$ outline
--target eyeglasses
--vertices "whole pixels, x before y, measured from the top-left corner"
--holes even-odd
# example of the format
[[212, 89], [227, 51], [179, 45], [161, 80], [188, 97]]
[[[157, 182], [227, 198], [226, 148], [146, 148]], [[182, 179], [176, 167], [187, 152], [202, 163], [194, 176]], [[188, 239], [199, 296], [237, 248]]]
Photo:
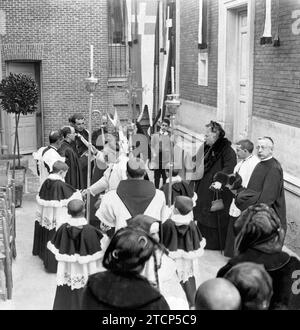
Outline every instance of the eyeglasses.
[[264, 150], [270, 148], [270, 146], [257, 146], [256, 148], [257, 150], [261, 149]]

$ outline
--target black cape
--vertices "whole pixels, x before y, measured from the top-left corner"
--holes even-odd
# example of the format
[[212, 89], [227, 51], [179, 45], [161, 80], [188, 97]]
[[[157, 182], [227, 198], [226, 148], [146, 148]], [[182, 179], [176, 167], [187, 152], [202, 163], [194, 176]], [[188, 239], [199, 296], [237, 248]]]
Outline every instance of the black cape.
[[162, 224], [163, 235], [163, 239], [162, 243], [171, 253], [176, 251], [181, 250], [187, 253], [190, 252], [194, 252], [200, 249], [203, 245], [203, 239], [200, 231], [198, 227], [193, 220], [188, 225], [184, 225], [176, 226], [175, 222], [171, 219], [169, 219]]
[[117, 194], [120, 198], [128, 210], [132, 217], [134, 217], [139, 214], [143, 214], [153, 199], [156, 193], [156, 189], [153, 183], [149, 181], [145, 180], [122, 180], [119, 184], [117, 188]]
[[115, 310], [119, 309], [124, 310], [168, 310], [170, 309], [164, 297], [149, 283], [147, 279], [139, 275], [129, 274], [130, 275], [118, 274], [108, 271], [94, 274], [90, 276], [83, 295], [82, 309], [95, 310]]
[[63, 141], [62, 146], [58, 149], [58, 153], [62, 156], [66, 158], [65, 162], [69, 167], [69, 169], [64, 180], [76, 189], [83, 189], [84, 187], [84, 183], [83, 176], [79, 159], [76, 152], [73, 148], [67, 141]]
[[269, 159], [269, 160], [258, 163], [253, 171], [246, 189], [238, 193], [235, 200], [236, 205], [239, 209], [244, 210], [249, 206], [258, 203], [264, 203], [273, 208], [276, 213], [281, 220], [282, 226], [285, 230], [287, 229], [286, 216], [286, 209], [283, 174], [283, 171], [279, 162], [274, 158]]
[[64, 262], [64, 258], [69, 259], [68, 257], [72, 256], [74, 259], [80, 259], [80, 257], [85, 257], [89, 256], [91, 260], [95, 255], [101, 251], [101, 246], [100, 241], [103, 236], [99, 230], [92, 226], [87, 224], [81, 227], [72, 226], [67, 223], [61, 225], [53, 237], [50, 244], [52, 252], [57, 252], [55, 253], [57, 260], [63, 260]]
[[[194, 193], [192, 189], [187, 182], [183, 181], [179, 182], [176, 182], [172, 183], [172, 190], [171, 203], [173, 206], [175, 198], [178, 196], [186, 196], [192, 198]], [[160, 189], [164, 192], [166, 200], [167, 205], [168, 205], [169, 197], [169, 183], [165, 183]]]
[[39, 192], [39, 197], [41, 200], [48, 201], [57, 201], [66, 200], [70, 198], [76, 191], [72, 186], [61, 180], [53, 180], [48, 178], [43, 183]]

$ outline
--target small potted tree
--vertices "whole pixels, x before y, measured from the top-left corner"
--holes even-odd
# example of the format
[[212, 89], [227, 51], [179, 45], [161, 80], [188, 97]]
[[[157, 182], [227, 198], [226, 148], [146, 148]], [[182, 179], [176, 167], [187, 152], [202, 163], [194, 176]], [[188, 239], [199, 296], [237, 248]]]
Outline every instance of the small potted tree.
[[[20, 157], [20, 152], [18, 128], [21, 115], [25, 115], [33, 113], [37, 110], [38, 96], [38, 90], [36, 82], [29, 76], [24, 74], [15, 74], [11, 73], [5, 78], [1, 80], [0, 87], [0, 97], [2, 108], [8, 113], [14, 114], [15, 124], [15, 131], [13, 152], [12, 178], [15, 182], [17, 170], [22, 172], [22, 174], [17, 174], [17, 178], [22, 178], [17, 180], [16, 181], [16, 206], [21, 206], [22, 200], [23, 187], [25, 183], [25, 174], [26, 168], [21, 166]], [[21, 192], [21, 197], [17, 195]], [[17, 159], [17, 165], [15, 164]]]

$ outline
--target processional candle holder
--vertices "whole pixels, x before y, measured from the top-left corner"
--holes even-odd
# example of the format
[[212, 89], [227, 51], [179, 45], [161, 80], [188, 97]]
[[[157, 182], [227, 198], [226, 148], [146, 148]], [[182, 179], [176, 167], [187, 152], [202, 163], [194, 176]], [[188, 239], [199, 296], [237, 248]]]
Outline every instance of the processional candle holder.
[[[90, 70], [90, 74], [88, 78], [85, 78], [85, 85], [86, 89], [89, 93], [89, 107], [88, 128], [89, 132], [88, 143], [89, 143], [88, 150], [88, 162], [87, 187], [88, 188], [90, 187], [91, 183], [91, 162], [92, 134], [92, 113], [93, 99], [94, 93], [98, 84], [98, 80], [93, 74], [93, 47], [91, 44], [91, 60], [90, 64], [91, 66]], [[90, 220], [90, 192], [87, 188], [87, 195], [86, 214], [87, 221], [89, 224]]]
[[170, 141], [169, 165], [169, 171], [168, 202], [168, 206], [171, 207], [172, 203], [171, 204], [172, 196], [172, 174], [174, 167], [174, 127], [175, 117], [179, 108], [181, 104], [178, 94], [169, 94], [168, 96], [167, 94], [167, 99], [165, 102], [166, 108], [168, 113], [170, 117], [171, 130]]

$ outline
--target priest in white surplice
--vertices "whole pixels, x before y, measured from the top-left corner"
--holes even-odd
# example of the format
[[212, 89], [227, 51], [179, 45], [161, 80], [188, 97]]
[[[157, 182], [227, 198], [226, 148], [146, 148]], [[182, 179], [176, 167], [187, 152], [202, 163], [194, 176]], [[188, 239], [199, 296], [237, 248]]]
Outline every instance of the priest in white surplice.
[[112, 190], [106, 193], [103, 197], [99, 208], [96, 213], [96, 215], [103, 225], [117, 230], [127, 226], [127, 220], [132, 218], [139, 214], [144, 214], [162, 221], [166, 220], [168, 216], [165, 197], [164, 193], [156, 188], [152, 182], [144, 180], [145, 170], [145, 165], [142, 159], [134, 158], [130, 158], [127, 164], [127, 179], [120, 182], [116, 190]]

